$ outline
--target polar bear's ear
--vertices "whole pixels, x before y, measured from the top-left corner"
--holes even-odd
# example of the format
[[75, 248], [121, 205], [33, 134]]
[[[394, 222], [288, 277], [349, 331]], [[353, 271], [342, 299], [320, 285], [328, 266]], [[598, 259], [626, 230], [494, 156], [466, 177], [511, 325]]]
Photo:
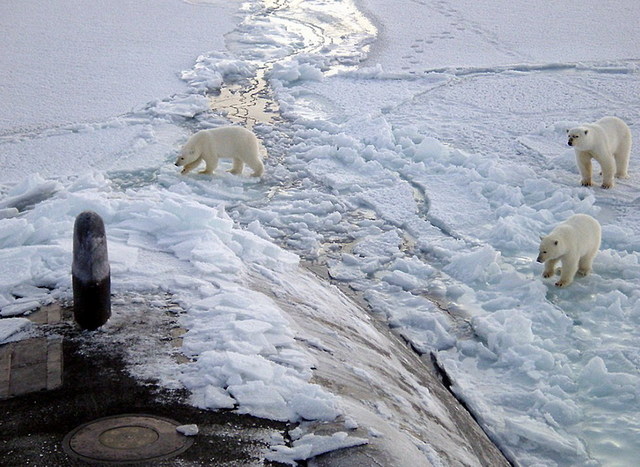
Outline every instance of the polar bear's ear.
[[571, 129], [566, 129], [566, 133], [569, 134], [570, 130]]

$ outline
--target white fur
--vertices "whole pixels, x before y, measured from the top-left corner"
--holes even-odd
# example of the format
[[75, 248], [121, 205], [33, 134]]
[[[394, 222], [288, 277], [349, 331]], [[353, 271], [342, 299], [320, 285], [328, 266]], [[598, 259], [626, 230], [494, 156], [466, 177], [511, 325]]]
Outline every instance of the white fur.
[[241, 174], [245, 163], [254, 170], [252, 176], [259, 177], [264, 173], [264, 166], [261, 160], [258, 141], [256, 137], [250, 130], [236, 126], [229, 126], [212, 129], [202, 130], [192, 135], [184, 146], [175, 164], [177, 166], [183, 166], [182, 174], [186, 174], [199, 165], [201, 161], [205, 161], [205, 169], [199, 173], [212, 174], [216, 169], [220, 158], [228, 158], [233, 159], [233, 167], [229, 172], [233, 174]]
[[554, 228], [550, 234], [545, 237], [541, 237], [540, 251], [537, 261], [546, 265], [542, 276], [546, 278], [551, 277], [555, 274], [555, 266], [558, 261], [562, 262], [560, 279], [554, 284], [559, 287], [565, 287], [572, 283], [576, 272], [586, 276], [591, 272], [593, 260], [600, 247], [601, 239], [601, 228], [599, 222], [591, 216], [583, 214], [576, 214]]
[[584, 125], [568, 130], [568, 144], [575, 148], [577, 166], [581, 175], [581, 185], [590, 187], [592, 183], [592, 177], [591, 158], [595, 159], [601, 166], [603, 178], [602, 188], [610, 188], [614, 186], [614, 175], [618, 178], [628, 178], [627, 170], [629, 161], [631, 145], [631, 133], [627, 125], [620, 119], [616, 117], [604, 117], [596, 122]]

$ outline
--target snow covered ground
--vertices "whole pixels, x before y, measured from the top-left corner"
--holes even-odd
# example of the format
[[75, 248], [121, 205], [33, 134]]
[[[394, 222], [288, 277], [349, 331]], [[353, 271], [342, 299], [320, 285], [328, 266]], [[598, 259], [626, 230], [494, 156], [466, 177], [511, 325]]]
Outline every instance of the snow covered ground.
[[[81, 1], [0, 5], [0, 26], [6, 46], [0, 57], [0, 192], [0, 339], [17, 339], [31, 329], [22, 316], [41, 303], [70, 295], [71, 231], [76, 214], [90, 208], [105, 219], [115, 292], [171, 293], [179, 321], [187, 330], [182, 351], [193, 361], [181, 365], [161, 357], [135, 365], [140, 377], [157, 376], [168, 387], [187, 386], [199, 407], [226, 408], [280, 420], [342, 421], [342, 431], [324, 439], [302, 429], [294, 446], [274, 446], [274, 459], [303, 459], [323, 450], [389, 437], [395, 426], [423, 464], [445, 465], [453, 459], [394, 419], [407, 395], [377, 402], [365, 418], [350, 398], [323, 382], [321, 353], [331, 354], [339, 345], [304, 328], [284, 303], [296, 303], [316, 317], [330, 316], [348, 300], [334, 287], [335, 296], [299, 266], [300, 259], [326, 265], [332, 278], [359, 292], [370, 308], [428, 359], [432, 355], [453, 381], [453, 389], [508, 458], [518, 465], [634, 465], [640, 450], [640, 300], [640, 162], [633, 148], [629, 177], [610, 190], [580, 187], [572, 151], [565, 143], [565, 128], [611, 114], [625, 119], [638, 142], [640, 114], [640, 3], [633, 1], [568, 0], [559, 5], [518, 1], [361, 0], [357, 5], [345, 0], [188, 1], [111, 1], [98, 7]], [[180, 176], [173, 164], [178, 148], [193, 131], [231, 122], [254, 125], [269, 155], [262, 180], [226, 174]], [[539, 238], [573, 213], [593, 214], [603, 226], [603, 242], [591, 275], [562, 290], [541, 277], [542, 266], [535, 262]], [[410, 402], [446, 422], [447, 417], [427, 390]], [[280, 116], [245, 113], [244, 106], [259, 106], [268, 91], [277, 104]], [[380, 339], [368, 323], [345, 311], [356, 334]], [[365, 385], [378, 379], [361, 363], [350, 369]], [[375, 432], [371, 416], [389, 429]], [[411, 381], [407, 394], [419, 392], [420, 383]], [[357, 427], [369, 429], [366, 437], [350, 433]], [[210, 99], [219, 92], [234, 102]], [[397, 367], [397, 382], [407, 378]]]

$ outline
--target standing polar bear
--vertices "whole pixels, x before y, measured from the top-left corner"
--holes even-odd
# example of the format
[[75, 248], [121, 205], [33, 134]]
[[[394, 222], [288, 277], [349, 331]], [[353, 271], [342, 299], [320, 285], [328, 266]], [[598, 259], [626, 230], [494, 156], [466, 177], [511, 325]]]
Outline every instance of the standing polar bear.
[[175, 165], [184, 167], [181, 173], [186, 174], [199, 165], [201, 161], [205, 161], [205, 169], [199, 173], [206, 174], [212, 174], [216, 169], [220, 158], [228, 158], [233, 159], [233, 167], [229, 172], [233, 174], [241, 174], [246, 163], [253, 171], [252, 176], [259, 177], [264, 173], [264, 166], [260, 156], [258, 140], [250, 130], [236, 126], [227, 126], [213, 129], [202, 130], [192, 135], [182, 149], [181, 153], [177, 159]]
[[568, 136], [568, 145], [575, 148], [577, 166], [581, 175], [581, 185], [590, 187], [592, 183], [592, 175], [591, 158], [595, 159], [601, 166], [603, 178], [602, 187], [606, 189], [614, 186], [614, 175], [618, 178], [628, 178], [627, 170], [629, 161], [632, 137], [629, 128], [622, 120], [616, 117], [605, 117], [593, 123], [587, 124], [567, 130]]
[[554, 228], [550, 234], [541, 238], [539, 254], [537, 261], [546, 265], [542, 276], [546, 278], [551, 277], [555, 274], [555, 266], [558, 261], [562, 262], [560, 279], [554, 284], [559, 287], [565, 287], [572, 283], [576, 272], [585, 276], [591, 272], [593, 260], [600, 247], [601, 239], [601, 227], [598, 221], [589, 215], [581, 214], [576, 214]]

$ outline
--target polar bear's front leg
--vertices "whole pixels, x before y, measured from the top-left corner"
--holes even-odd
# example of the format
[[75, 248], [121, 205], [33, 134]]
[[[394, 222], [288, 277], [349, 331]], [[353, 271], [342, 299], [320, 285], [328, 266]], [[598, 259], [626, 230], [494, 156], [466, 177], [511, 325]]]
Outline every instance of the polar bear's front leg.
[[577, 166], [581, 175], [581, 186], [592, 186], [592, 172], [591, 153], [584, 151], [576, 151], [576, 158]]
[[218, 163], [218, 158], [209, 158], [205, 159], [205, 169], [199, 172], [201, 174], [214, 174], [212, 173], [216, 170]]
[[181, 172], [182, 174], [186, 174], [193, 170], [193, 169], [199, 165], [202, 159], [201, 156], [194, 161], [184, 166]]
[[554, 260], [547, 260], [545, 263], [545, 267], [542, 275], [545, 279], [551, 277], [556, 274], [555, 273], [555, 268], [558, 261], [557, 259], [552, 259]]
[[603, 179], [602, 184], [602, 188], [606, 189], [614, 187], [614, 176], [616, 168], [615, 160], [612, 154], [605, 152], [600, 155], [597, 159], [600, 164], [602, 171]]
[[566, 257], [562, 259], [562, 265], [560, 279], [554, 284], [558, 287], [566, 287], [572, 283], [576, 273], [578, 269], [578, 259], [567, 259]]

